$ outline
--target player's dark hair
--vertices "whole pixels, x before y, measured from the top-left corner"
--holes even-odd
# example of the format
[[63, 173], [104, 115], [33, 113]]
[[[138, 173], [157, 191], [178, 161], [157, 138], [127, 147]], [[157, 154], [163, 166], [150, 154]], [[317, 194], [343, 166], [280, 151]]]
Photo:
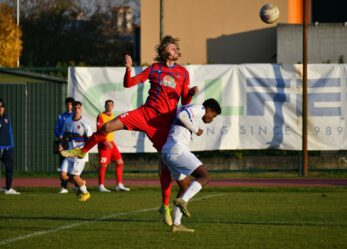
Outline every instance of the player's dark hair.
[[72, 103], [73, 104], [75, 100], [73, 100], [75, 99], [71, 97], [67, 97], [65, 100], [65, 104]]
[[107, 103], [112, 102], [110, 103], [114, 103], [114, 101], [110, 99], [109, 99], [105, 101], [105, 105], [106, 107]]
[[168, 58], [169, 55], [168, 54], [165, 50], [167, 46], [171, 44], [175, 44], [178, 52], [179, 57], [181, 57], [181, 55], [179, 45], [178, 43], [179, 39], [177, 38], [173, 38], [173, 37], [169, 35], [164, 37], [163, 37], [159, 45], [157, 45], [155, 49], [156, 49], [157, 56], [153, 59], [161, 63], [165, 63]]
[[74, 107], [78, 105], [83, 106], [81, 102], [79, 101], [74, 101], [73, 104]]
[[0, 106], [4, 107], [5, 109], [5, 104], [2, 98], [0, 98]]
[[209, 108], [213, 111], [217, 113], [218, 115], [221, 114], [221, 108], [219, 104], [215, 99], [212, 98], [208, 99], [203, 102], [203, 106], [206, 108], [204, 109]]

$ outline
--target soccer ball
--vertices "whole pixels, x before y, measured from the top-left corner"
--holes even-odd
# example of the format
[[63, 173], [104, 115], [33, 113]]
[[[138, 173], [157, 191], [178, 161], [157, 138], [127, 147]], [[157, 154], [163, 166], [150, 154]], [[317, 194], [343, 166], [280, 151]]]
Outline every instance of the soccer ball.
[[268, 24], [271, 24], [277, 21], [279, 17], [280, 12], [279, 11], [278, 7], [270, 3], [263, 5], [261, 9], [259, 14], [262, 21]]

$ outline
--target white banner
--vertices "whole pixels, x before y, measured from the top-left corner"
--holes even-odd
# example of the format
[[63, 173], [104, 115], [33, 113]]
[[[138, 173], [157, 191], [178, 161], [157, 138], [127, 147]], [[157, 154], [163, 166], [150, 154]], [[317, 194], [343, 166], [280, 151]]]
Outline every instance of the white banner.
[[[215, 98], [222, 105], [222, 114], [215, 119], [213, 123], [208, 125], [202, 136], [194, 138], [191, 144], [192, 151], [247, 149], [263, 149], [270, 148], [292, 150], [301, 150], [302, 143], [301, 139], [302, 127], [301, 109], [302, 103], [302, 65], [250, 64], [242, 65], [192, 65], [186, 66], [190, 74], [191, 80], [191, 86], [199, 85], [200, 90], [199, 94], [193, 98], [193, 103], [201, 103], [208, 98]], [[308, 150], [347, 150], [347, 137], [345, 120], [347, 100], [347, 64], [317, 64], [308, 66]], [[111, 99], [115, 101], [115, 115], [137, 108], [145, 102], [149, 88], [148, 82], [127, 89], [123, 88], [124, 67], [107, 68], [71, 67], [69, 71], [68, 86], [68, 95], [82, 102], [84, 106], [83, 116], [90, 122], [92, 128], [96, 129], [96, 115], [104, 110], [104, 100]], [[148, 138], [142, 132], [122, 131], [116, 131], [115, 141], [121, 152], [156, 152]], [[133, 68], [132, 75], [141, 72], [144, 68]]]

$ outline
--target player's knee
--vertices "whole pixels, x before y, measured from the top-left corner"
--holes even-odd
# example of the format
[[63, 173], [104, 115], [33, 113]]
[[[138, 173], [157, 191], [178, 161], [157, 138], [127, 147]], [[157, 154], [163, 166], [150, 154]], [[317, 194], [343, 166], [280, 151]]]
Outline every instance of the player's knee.
[[62, 180], [66, 181], [69, 180], [69, 177], [66, 172], [62, 172], [60, 176]]
[[199, 172], [201, 173], [199, 178], [198, 176], [199, 181], [203, 186], [207, 184], [211, 181], [211, 179], [210, 175], [209, 175], [207, 170], [205, 171]]
[[[73, 180], [78, 183], [82, 181], [79, 175], [73, 175]], [[79, 183], [79, 185], [80, 185], [80, 184]]]

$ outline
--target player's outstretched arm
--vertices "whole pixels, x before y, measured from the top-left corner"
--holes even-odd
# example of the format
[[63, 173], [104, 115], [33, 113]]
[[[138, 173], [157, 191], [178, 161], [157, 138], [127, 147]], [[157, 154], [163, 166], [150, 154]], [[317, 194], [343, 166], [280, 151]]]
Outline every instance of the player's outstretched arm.
[[126, 89], [127, 88], [134, 86], [138, 84], [143, 83], [147, 80], [149, 76], [150, 69], [149, 67], [142, 72], [137, 75], [133, 77], [131, 77], [131, 69], [133, 64], [132, 63], [132, 59], [130, 55], [125, 55], [124, 60], [124, 64], [126, 68], [126, 71], [124, 76], [123, 85]]

